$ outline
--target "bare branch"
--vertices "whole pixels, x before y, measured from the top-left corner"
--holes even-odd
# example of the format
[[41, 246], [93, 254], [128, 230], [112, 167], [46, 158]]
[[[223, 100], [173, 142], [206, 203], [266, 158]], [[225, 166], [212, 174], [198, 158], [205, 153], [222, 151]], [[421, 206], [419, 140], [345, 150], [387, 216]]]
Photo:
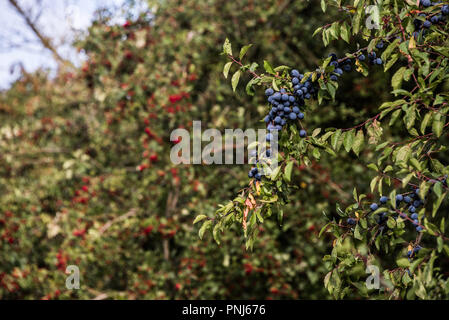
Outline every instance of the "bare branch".
[[67, 64], [73, 66], [71, 62], [66, 60], [61, 57], [55, 48], [52, 44], [50, 39], [42, 34], [36, 25], [33, 21], [29, 13], [25, 12], [25, 10], [20, 6], [16, 0], [9, 0], [10, 3], [23, 18], [26, 23], [38, 38], [41, 42], [44, 47], [52, 52], [53, 56], [57, 62], [63, 64]]

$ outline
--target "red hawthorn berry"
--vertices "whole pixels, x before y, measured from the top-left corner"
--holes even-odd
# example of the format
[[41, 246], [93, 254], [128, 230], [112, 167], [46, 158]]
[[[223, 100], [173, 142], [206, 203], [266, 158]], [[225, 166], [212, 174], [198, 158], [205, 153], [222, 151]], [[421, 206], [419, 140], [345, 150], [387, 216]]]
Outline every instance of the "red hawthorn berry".
[[152, 162], [156, 162], [158, 159], [158, 155], [157, 154], [153, 154], [150, 156], [150, 159]]
[[124, 56], [125, 56], [126, 59], [130, 59], [134, 56], [133, 55], [131, 51], [126, 51]]
[[173, 230], [168, 233], [168, 237], [172, 237], [176, 234], [176, 230]]
[[15, 238], [9, 237], [8, 239], [8, 243], [11, 244], [13, 244], [15, 240], [13, 239]]
[[131, 26], [131, 22], [130, 21], [126, 21], [122, 26], [125, 28], [129, 28], [127, 27]]
[[145, 118], [144, 121], [145, 125], [147, 125], [148, 126], [150, 122], [148, 118]]
[[84, 235], [86, 231], [85, 229], [80, 229], [78, 230], [74, 230], [73, 232], [73, 236], [81, 237], [84, 236]]
[[144, 129], [146, 134], [150, 137], [153, 137], [154, 135], [151, 131], [149, 127], [147, 127]]
[[57, 255], [56, 254], [58, 262], [57, 261], [56, 266], [58, 269], [59, 270], [65, 271], [67, 264], [67, 260], [60, 252]]
[[88, 186], [84, 185], [83, 187], [82, 185], [82, 189], [84, 192], [88, 192]]
[[173, 168], [172, 167], [171, 172], [173, 176], [177, 176], [178, 172], [177, 168]]
[[178, 292], [181, 288], [181, 284], [180, 283], [176, 283], [175, 288]]
[[246, 274], [250, 274], [253, 270], [253, 266], [249, 263], [245, 263], [244, 266], [245, 272]]
[[147, 235], [152, 232], [153, 228], [153, 226], [147, 226], [143, 231], [145, 235]]
[[175, 108], [171, 107], [167, 107], [167, 112], [173, 114], [175, 113]]
[[183, 96], [179, 94], [174, 94], [176, 95], [171, 95], [169, 96], [169, 100], [171, 103], [175, 103], [179, 101], [183, 98]]

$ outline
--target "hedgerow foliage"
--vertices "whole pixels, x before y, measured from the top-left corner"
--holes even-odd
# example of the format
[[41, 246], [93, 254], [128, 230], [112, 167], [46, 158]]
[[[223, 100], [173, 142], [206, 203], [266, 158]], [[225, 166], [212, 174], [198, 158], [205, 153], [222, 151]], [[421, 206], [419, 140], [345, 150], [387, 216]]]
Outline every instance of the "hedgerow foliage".
[[[237, 46], [226, 38], [222, 53], [227, 59], [224, 65], [224, 77], [229, 75], [234, 91], [245, 73], [249, 75], [245, 91], [250, 96], [260, 96], [266, 99], [263, 118], [268, 129], [267, 142], [272, 139], [271, 133], [279, 134], [279, 167], [273, 171], [261, 161], [249, 172], [250, 182], [233, 200], [221, 206], [214, 216], [199, 215], [195, 222], [201, 222], [200, 237], [209, 229], [217, 243], [227, 227], [240, 226], [248, 249], [259, 247], [260, 227], [277, 217], [280, 224], [295, 218], [285, 214], [284, 209], [289, 201], [308, 202], [309, 192], [297, 189], [297, 182], [304, 178], [303, 170], [316, 171], [317, 163], [326, 163], [336, 180], [323, 182], [333, 187], [337, 203], [334, 208], [320, 207], [320, 200], [315, 196], [315, 211], [322, 211], [328, 221], [320, 231], [319, 238], [333, 236], [332, 248], [322, 259], [328, 271], [324, 279], [324, 285], [333, 298], [358, 297], [401, 299], [441, 299], [449, 296], [448, 261], [449, 249], [447, 232], [447, 177], [449, 170], [447, 163], [448, 67], [449, 50], [448, 35], [448, 21], [449, 7], [447, 2], [416, 1], [322, 0], [321, 7], [324, 13], [338, 13], [338, 19], [316, 29], [314, 36], [321, 36], [325, 47], [335, 42], [346, 43], [342, 55], [321, 53], [324, 58], [306, 71], [292, 63], [273, 68], [269, 58], [258, 64], [245, 55], [253, 49], [249, 46]], [[380, 82], [379, 71], [383, 71], [387, 79], [386, 86], [369, 105], [358, 102], [350, 109], [342, 108], [338, 103], [348, 90], [353, 93], [343, 101], [351, 102], [364, 95], [371, 83]], [[365, 271], [368, 266], [377, 266], [380, 271], [380, 289], [368, 288], [365, 282], [368, 276]], [[304, 214], [302, 204], [296, 215], [307, 221], [308, 216]], [[340, 195], [352, 193], [351, 201]], [[350, 86], [344, 82], [346, 77], [353, 79]], [[259, 150], [258, 159], [262, 157], [266, 150]]]
[[[217, 204], [231, 197], [237, 189], [245, 187], [246, 167], [234, 166], [173, 165], [169, 158], [171, 146], [170, 132], [178, 127], [191, 128], [192, 120], [202, 120], [203, 125], [220, 129], [256, 127], [264, 112], [264, 98], [257, 95], [248, 98], [239, 88], [236, 95], [220, 76], [222, 68], [218, 47], [229, 34], [234, 45], [255, 44], [247, 54], [247, 58], [265, 57], [280, 64], [292, 63], [308, 69], [316, 63], [323, 46], [311, 38], [312, 31], [320, 24], [320, 6], [313, 2], [283, 3], [276, 1], [149, 1], [147, 6], [153, 10], [127, 16], [126, 24], [116, 24], [114, 18], [122, 12], [101, 11], [86, 34], [74, 45], [89, 57], [78, 70], [60, 70], [55, 78], [50, 78], [45, 71], [25, 75], [0, 95], [0, 188], [0, 299], [48, 299], [89, 298], [168, 299], [257, 298], [262, 299], [327, 298], [328, 294], [322, 284], [327, 269], [320, 259], [331, 247], [330, 237], [318, 238], [318, 231], [324, 224], [322, 210], [329, 212], [336, 199], [347, 198], [348, 194], [333, 179], [341, 180], [353, 170], [343, 158], [339, 169], [325, 161], [300, 168], [302, 177], [293, 181], [297, 188], [291, 195], [297, 198], [284, 207], [285, 220], [281, 229], [275, 221], [267, 220], [259, 229], [258, 244], [251, 253], [246, 251], [239, 225], [222, 235], [220, 246], [199, 240], [192, 220], [199, 214], [213, 215]], [[65, 285], [68, 265], [78, 265], [81, 274], [79, 290], [68, 290]], [[366, 85], [365, 104], [380, 94], [379, 86], [375, 83]], [[327, 122], [339, 118], [339, 113], [327, 114]], [[350, 114], [352, 109], [340, 102], [341, 111]], [[131, 0], [123, 12], [135, 12]]]

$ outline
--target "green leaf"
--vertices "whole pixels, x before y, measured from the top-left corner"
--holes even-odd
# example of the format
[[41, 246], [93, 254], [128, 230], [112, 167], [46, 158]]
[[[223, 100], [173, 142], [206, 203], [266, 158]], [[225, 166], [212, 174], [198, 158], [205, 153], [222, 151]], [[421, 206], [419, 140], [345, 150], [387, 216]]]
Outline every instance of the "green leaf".
[[388, 61], [385, 65], [384, 70], [385, 72], [389, 70], [396, 62], [399, 58], [399, 55], [398, 54], [393, 54], [391, 57], [390, 61], [389, 59]]
[[442, 202], [446, 196], [447, 192], [445, 192], [438, 197], [437, 201], [433, 203], [432, 216], [433, 217], [435, 216]]
[[334, 22], [330, 28], [328, 29], [327, 30], [334, 39], [338, 39], [339, 37], [339, 26], [338, 22]]
[[364, 143], [364, 137], [363, 130], [359, 130], [357, 133], [357, 134], [353, 143], [352, 148], [355, 154], [358, 156], [360, 152], [363, 147]]
[[266, 71], [267, 72], [270, 74], [276, 75], [275, 74], [275, 72], [272, 67], [268, 61], [264, 60], [264, 68]]
[[316, 29], [312, 35], [312, 38], [317, 34], [323, 30], [323, 27], [320, 27]]
[[284, 172], [284, 177], [287, 182], [291, 182], [292, 169], [294, 164], [294, 162], [293, 161], [289, 161], [285, 167]]
[[232, 47], [230, 42], [228, 38], [227, 37], [223, 45], [223, 51], [224, 53], [229, 55], [232, 56]]
[[424, 199], [426, 196], [430, 188], [430, 184], [425, 181], [422, 181], [420, 185], [420, 190], [419, 195], [421, 199]]
[[220, 231], [220, 224], [216, 224], [214, 228], [213, 229], [212, 234], [214, 239], [219, 246], [220, 243], [218, 232]]
[[361, 228], [359, 224], [357, 224], [354, 231], [354, 238], [355, 238], [359, 240], [363, 240], [363, 236], [360, 231], [361, 231]]
[[371, 180], [370, 185], [371, 192], [374, 192], [374, 190], [376, 187], [377, 182], [379, 181], [379, 177], [375, 177]]
[[250, 47], [253, 45], [251, 44], [249, 44], [241, 48], [239, 56], [239, 59], [242, 60], [245, 55]]
[[273, 78], [272, 81], [272, 86], [275, 91], [279, 91], [279, 87], [278, 86], [275, 78]]
[[442, 194], [443, 189], [442, 187], [442, 183], [440, 182], [438, 182], [434, 184], [433, 191], [437, 197], [440, 197]]
[[340, 30], [340, 34], [343, 40], [347, 42], [349, 45], [350, 41], [350, 33], [348, 24], [345, 22], [341, 25]]
[[410, 173], [403, 179], [402, 180], [402, 187], [405, 188], [411, 179], [412, 178], [414, 177], [414, 173]]
[[396, 161], [407, 161], [410, 156], [411, 152], [411, 149], [409, 145], [406, 145], [401, 148], [400, 148], [396, 154]]
[[277, 215], [279, 225], [281, 225], [282, 227], [283, 219], [283, 209], [281, 208], [280, 207]]
[[225, 78], [229, 77], [228, 76], [229, 71], [231, 66], [232, 66], [233, 62], [229, 62], [227, 63], [226, 63], [223, 69], [223, 73]]
[[395, 74], [393, 76], [391, 82], [393, 89], [399, 89], [401, 86], [403, 79], [404, 72], [405, 72], [407, 68], [405, 67], [401, 67], [401, 68], [397, 70]]
[[401, 259], [397, 259], [396, 262], [398, 266], [398, 267], [403, 268], [408, 268], [410, 265], [410, 263], [408, 259], [406, 258], [399, 258]]
[[440, 137], [442, 133], [444, 125], [444, 121], [442, 119], [441, 113], [435, 113], [433, 119], [432, 126], [432, 130], [434, 134], [438, 137]]
[[409, 129], [414, 125], [416, 117], [416, 107], [411, 107], [407, 109], [404, 119], [404, 123], [406, 124], [406, 128]]
[[349, 152], [351, 150], [355, 135], [355, 129], [352, 129], [352, 130], [345, 132], [344, 135], [343, 145], [344, 145], [346, 151]]
[[211, 226], [212, 222], [211, 220], [208, 220], [204, 222], [199, 231], [199, 238], [202, 239], [206, 230]]
[[240, 70], [239, 70], [235, 72], [232, 77], [231, 82], [233, 91], [235, 92], [237, 86], [240, 78], [241, 72]]
[[381, 56], [381, 58], [383, 61], [387, 61], [387, 60], [390, 56], [393, 51], [398, 45], [399, 39], [395, 39], [394, 41], [390, 43], [390, 44], [384, 51]]
[[196, 223], [203, 220], [207, 218], [207, 216], [203, 214], [201, 215], [199, 215], [194, 219], [193, 224], [197, 224]]
[[246, 93], [251, 96], [254, 96], [255, 92], [253, 88], [253, 85], [257, 82], [258, 78], [253, 78], [247, 83], [246, 88]]
[[323, 12], [326, 12], [326, 9], [327, 5], [325, 0], [321, 0], [321, 8]]
[[417, 159], [416, 158], [412, 158], [411, 157], [410, 162], [418, 171], [419, 171], [423, 170], [421, 169], [421, 165]]
[[432, 113], [430, 112], [428, 112], [424, 117], [421, 123], [420, 129], [422, 134], [424, 135], [425, 134], [425, 130], [432, 116]]
[[337, 146], [337, 144], [342, 133], [342, 131], [343, 130], [339, 129], [332, 135], [331, 140], [331, 144], [332, 148], [336, 150]]

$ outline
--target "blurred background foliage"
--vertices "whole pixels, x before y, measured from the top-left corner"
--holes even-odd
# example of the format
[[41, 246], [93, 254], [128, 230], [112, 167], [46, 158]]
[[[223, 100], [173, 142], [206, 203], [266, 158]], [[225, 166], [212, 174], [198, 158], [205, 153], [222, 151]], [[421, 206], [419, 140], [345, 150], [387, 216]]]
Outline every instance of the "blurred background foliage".
[[[370, 176], [354, 156], [346, 155], [295, 168], [293, 183], [296, 187], [284, 212], [284, 221], [282, 227], [273, 219], [265, 223], [252, 252], [245, 251], [242, 231], [237, 228], [223, 235], [221, 244], [198, 240], [198, 227], [192, 225], [193, 219], [199, 213], [213, 215], [218, 204], [231, 198], [248, 183], [247, 174], [249, 166], [225, 165], [173, 165], [170, 160], [170, 131], [180, 127], [191, 130], [192, 120], [201, 120], [204, 128], [262, 128], [265, 99], [262, 90], [253, 96], [248, 96], [241, 87], [235, 95], [221, 72], [225, 61], [220, 54], [226, 36], [236, 48], [252, 43], [247, 60], [290, 66], [303, 70], [313, 70], [320, 59], [332, 51], [342, 54], [355, 48], [323, 48], [320, 38], [312, 38], [313, 30], [333, 20], [338, 12], [321, 13], [319, 1], [268, 0], [264, 1], [176, 0], [170, 1], [148, 1], [149, 10], [128, 17], [124, 25], [112, 24], [112, 16], [122, 13], [106, 8], [98, 12], [86, 36], [73, 44], [89, 57], [82, 67], [75, 70], [61, 67], [55, 78], [43, 72], [26, 73], [0, 96], [0, 299], [7, 299], [291, 299], [330, 299], [323, 285], [326, 269], [322, 259], [332, 248], [332, 237], [317, 235], [325, 220], [322, 213], [334, 214], [336, 202], [351, 203], [353, 185], [367, 192]], [[308, 117], [309, 127], [350, 127], [371, 116], [381, 100], [389, 96], [387, 76], [380, 72], [367, 78], [346, 76], [334, 103], [322, 107]], [[81, 271], [80, 290], [65, 289], [67, 265], [77, 265]], [[124, 8], [138, 7], [138, 1], [128, 1]]]

